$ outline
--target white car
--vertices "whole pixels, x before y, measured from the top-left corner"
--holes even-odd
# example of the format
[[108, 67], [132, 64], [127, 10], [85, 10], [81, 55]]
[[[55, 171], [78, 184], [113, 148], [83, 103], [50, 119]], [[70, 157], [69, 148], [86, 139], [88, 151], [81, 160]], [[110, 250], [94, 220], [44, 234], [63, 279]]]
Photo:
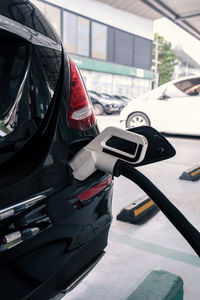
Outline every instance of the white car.
[[200, 76], [192, 76], [190, 77], [186, 77], [169, 82], [129, 102], [127, 106], [122, 111], [119, 118], [120, 118], [121, 127], [126, 128], [131, 128], [145, 125], [147, 126], [151, 126], [162, 132], [171, 133], [191, 135], [200, 135]]

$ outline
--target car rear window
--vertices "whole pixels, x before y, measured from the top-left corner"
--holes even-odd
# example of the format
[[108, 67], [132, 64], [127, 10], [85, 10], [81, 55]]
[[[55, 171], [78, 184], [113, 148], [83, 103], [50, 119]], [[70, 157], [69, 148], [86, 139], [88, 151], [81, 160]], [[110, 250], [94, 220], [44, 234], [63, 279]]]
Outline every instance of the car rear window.
[[22, 24], [33, 29], [59, 43], [59, 39], [55, 32], [41, 13], [33, 4], [26, 0], [17, 1], [13, 1], [1, 0], [0, 3], [0, 15], [2, 15]]
[[54, 95], [60, 70], [61, 60], [61, 54], [56, 50], [39, 46], [35, 46], [19, 38], [11, 36], [10, 34], [0, 30], [0, 163], [2, 163], [16, 154], [34, 134], [44, 119]]

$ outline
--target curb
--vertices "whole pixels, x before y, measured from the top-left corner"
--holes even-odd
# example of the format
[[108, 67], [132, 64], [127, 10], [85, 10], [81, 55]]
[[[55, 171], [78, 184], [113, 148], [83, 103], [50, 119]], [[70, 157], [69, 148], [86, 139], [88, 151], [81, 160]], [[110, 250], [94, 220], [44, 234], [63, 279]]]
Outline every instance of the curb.
[[163, 270], [152, 270], [144, 279], [129, 295], [126, 299], [127, 300], [183, 300], [183, 293], [184, 295], [183, 286], [183, 281], [180, 276], [174, 274]]
[[136, 224], [138, 224], [153, 216], [153, 212], [154, 213], [159, 211], [159, 208], [157, 206], [148, 196], [145, 195], [136, 200], [132, 203], [123, 208], [117, 216], [117, 220], [131, 223]]

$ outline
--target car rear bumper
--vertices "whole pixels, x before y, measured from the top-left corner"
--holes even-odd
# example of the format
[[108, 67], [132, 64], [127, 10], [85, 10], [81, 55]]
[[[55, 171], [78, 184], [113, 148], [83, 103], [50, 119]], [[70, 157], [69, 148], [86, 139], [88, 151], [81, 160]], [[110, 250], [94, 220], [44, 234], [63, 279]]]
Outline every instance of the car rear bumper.
[[[81, 193], [106, 179], [109, 175], [100, 173], [86, 182], [78, 182], [45, 198], [41, 204], [41, 212], [49, 218], [50, 222], [48, 227], [36, 235], [26, 240], [12, 248], [1, 253], [1, 264], [0, 277], [2, 285], [1, 290], [1, 295], [3, 299], [49, 299], [62, 289], [66, 289], [76, 278], [80, 276], [84, 268], [88, 268], [94, 259], [103, 251], [107, 244], [107, 237], [112, 218], [111, 213], [112, 191], [112, 182], [105, 188], [84, 202], [82, 206], [76, 204], [78, 197]], [[38, 202], [35, 212], [34, 218], [36, 218], [40, 207]], [[32, 208], [27, 214], [34, 212]], [[42, 218], [39, 214], [38, 218]], [[19, 275], [24, 273], [24, 276]]]

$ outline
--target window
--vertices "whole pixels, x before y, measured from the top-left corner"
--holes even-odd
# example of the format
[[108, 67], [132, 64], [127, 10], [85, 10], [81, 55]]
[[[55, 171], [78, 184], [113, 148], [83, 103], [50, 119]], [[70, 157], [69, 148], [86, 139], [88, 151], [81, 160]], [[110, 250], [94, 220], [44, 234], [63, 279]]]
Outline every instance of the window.
[[133, 83], [133, 79], [130, 77], [119, 75], [115, 75], [113, 80], [113, 84], [114, 94], [118, 95], [119, 97], [120, 95], [132, 97], [132, 91]]
[[92, 22], [92, 57], [95, 58], [105, 60], [107, 59], [107, 26], [100, 24], [96, 22]]
[[64, 13], [64, 17], [63, 40], [65, 45], [68, 52], [85, 56], [89, 56], [89, 41], [90, 21], [86, 18], [84, 18], [71, 13], [65, 11]]
[[111, 27], [108, 27], [107, 40], [107, 60], [110, 62], [114, 62], [114, 54], [115, 44], [114, 46], [115, 40], [115, 29]]
[[115, 62], [119, 64], [130, 66], [134, 65], [133, 64], [133, 35], [130, 34], [119, 30], [115, 30]]
[[64, 25], [63, 32], [63, 39], [64, 45], [65, 45], [68, 52], [77, 54], [77, 17], [76, 15], [65, 11], [64, 14], [64, 18], [63, 27]]
[[77, 37], [78, 35], [78, 40], [77, 51], [79, 55], [88, 56], [89, 56], [89, 39], [90, 21], [87, 19], [82, 17], [78, 17], [78, 26], [77, 31], [78, 29]]
[[[133, 89], [133, 93], [134, 97], [138, 97], [150, 91], [150, 80], [141, 78], [134, 78], [133, 81], [134, 81], [133, 84], [134, 85]], [[156, 92], [156, 88], [155, 90], [155, 94], [154, 98], [157, 99], [162, 95], [163, 89], [164, 88], [159, 87]]]
[[193, 96], [199, 95], [200, 91], [200, 78], [193, 78], [189, 80], [185, 80], [175, 83], [175, 85], [178, 89], [186, 94], [186, 95]]
[[152, 57], [152, 42], [151, 40], [143, 39], [145, 38], [135, 36], [134, 51], [134, 67], [143, 69], [147, 69], [149, 70], [151, 69]]
[[61, 10], [58, 8], [51, 5], [46, 4], [36, 0], [31, 0], [31, 1], [45, 16], [53, 26], [60, 37], [61, 33]]
[[44, 15], [45, 11], [45, 3], [40, 2], [42, 1], [35, 0], [31, 0], [31, 1]]
[[[1, 87], [0, 92], [1, 103], [0, 108], [0, 164], [16, 154], [36, 132], [47, 113], [50, 104], [55, 92], [60, 72], [61, 56], [61, 52], [47, 47], [30, 44], [24, 40], [16, 38], [14, 40], [12, 35], [7, 32], [0, 32], [0, 83]], [[12, 40], [12, 48], [10, 46]]]
[[44, 13], [47, 18], [51, 24], [52, 24], [56, 31], [59, 35], [60, 37], [61, 33], [61, 11], [60, 9], [50, 5], [46, 4], [45, 5], [45, 13]]

